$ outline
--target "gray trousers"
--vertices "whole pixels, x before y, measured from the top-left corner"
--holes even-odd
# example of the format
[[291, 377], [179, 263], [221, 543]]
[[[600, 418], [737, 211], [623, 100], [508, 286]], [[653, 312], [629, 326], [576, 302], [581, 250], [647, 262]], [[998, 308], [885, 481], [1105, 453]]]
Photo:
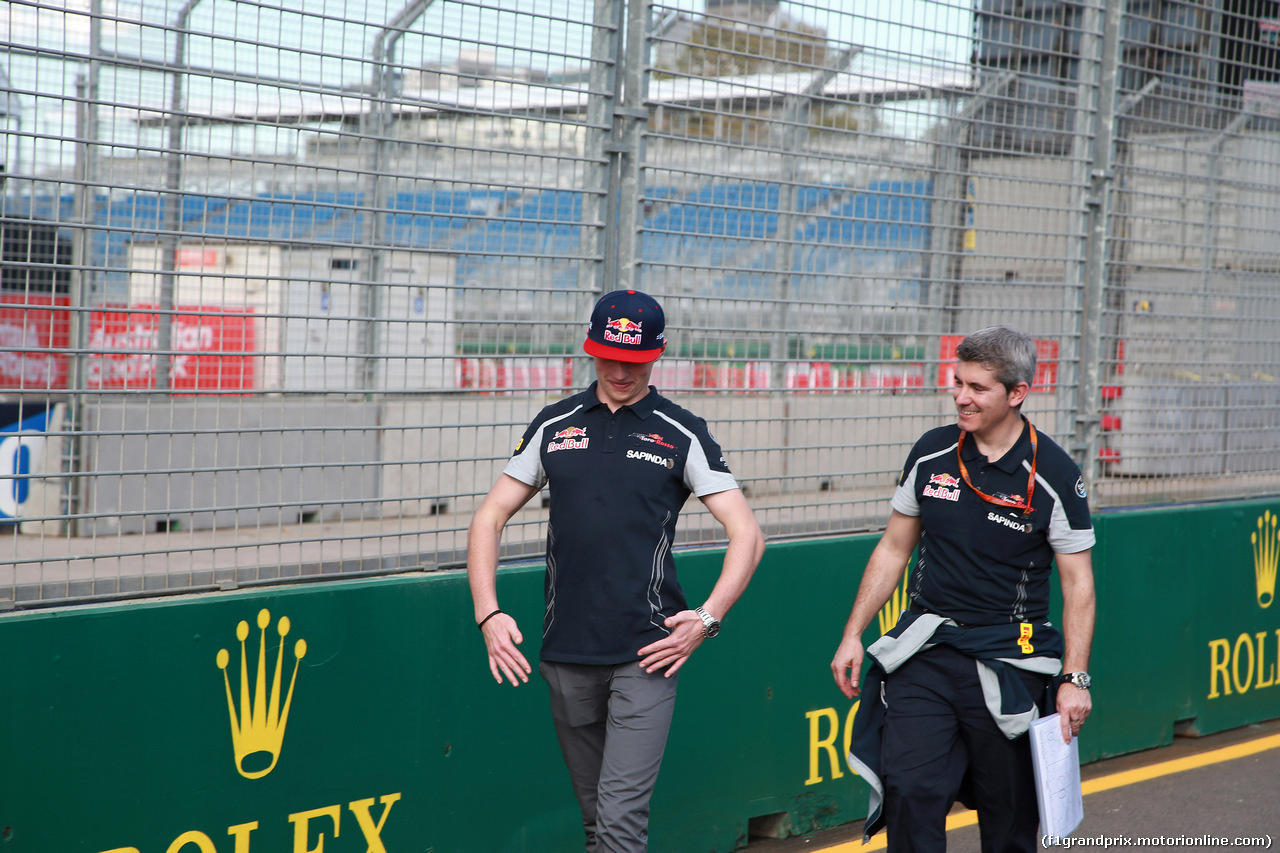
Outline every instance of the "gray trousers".
[[607, 666], [542, 662], [538, 668], [550, 687], [551, 709], [559, 742], [582, 813], [587, 853], [645, 853], [648, 849], [649, 803], [657, 778], [673, 714], [678, 676], [664, 677], [663, 670], [649, 675], [636, 662]]

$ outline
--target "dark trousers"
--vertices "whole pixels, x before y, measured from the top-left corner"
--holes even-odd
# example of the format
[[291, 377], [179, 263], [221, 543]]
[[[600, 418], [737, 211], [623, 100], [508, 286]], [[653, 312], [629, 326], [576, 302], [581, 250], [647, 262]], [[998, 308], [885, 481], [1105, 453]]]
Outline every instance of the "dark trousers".
[[[1011, 741], [1000, 731], [986, 707], [974, 660], [943, 644], [919, 652], [885, 680], [886, 717], [882, 746], [882, 764], [889, 853], [920, 853], [946, 850], [945, 819], [965, 785], [978, 814], [982, 853], [1024, 853], [1037, 849], [1038, 812], [1028, 738], [1025, 734]], [[1046, 695], [1047, 677], [1019, 671], [1032, 696], [1040, 700]]]
[[662, 671], [649, 675], [637, 662], [608, 666], [542, 662], [539, 668], [550, 689], [552, 713], [559, 742], [582, 813], [588, 853], [644, 853], [648, 850], [649, 801], [655, 786], [673, 714], [678, 676], [665, 678]]

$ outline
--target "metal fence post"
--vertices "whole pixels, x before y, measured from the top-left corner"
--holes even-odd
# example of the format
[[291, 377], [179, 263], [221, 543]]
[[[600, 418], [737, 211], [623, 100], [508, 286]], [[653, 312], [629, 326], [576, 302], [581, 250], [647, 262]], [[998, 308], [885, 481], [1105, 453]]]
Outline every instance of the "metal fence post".
[[584, 152], [588, 164], [582, 206], [581, 261], [578, 268], [578, 283], [583, 292], [602, 294], [615, 269], [616, 259], [605, 252], [609, 246], [616, 246], [617, 223], [607, 212], [614, 211], [611, 175], [610, 142], [617, 91], [617, 66], [622, 30], [623, 0], [595, 0], [588, 88]]
[[940, 335], [957, 333], [954, 314], [962, 276], [972, 147], [970, 142], [975, 119], [993, 100], [1004, 97], [1017, 78], [1013, 72], [1003, 72], [984, 82], [972, 99], [953, 116], [940, 124], [932, 139], [931, 188], [931, 221], [927, 231], [924, 303], [928, 309], [927, 329], [933, 351], [929, 356], [935, 367], [940, 358]]
[[77, 104], [74, 214], [76, 226], [73, 235], [69, 336], [71, 347], [68, 366], [68, 399], [64, 427], [66, 435], [62, 461], [64, 479], [61, 498], [62, 525], [66, 535], [80, 535], [80, 516], [85, 509], [86, 473], [81, 470], [84, 457], [84, 398], [85, 374], [84, 363], [87, 338], [90, 282], [89, 265], [92, 248], [90, 236], [95, 200], [94, 184], [96, 176], [94, 146], [98, 133], [99, 64], [97, 54], [101, 30], [101, 0], [93, 0], [90, 9], [90, 60], [87, 72], [77, 78]]
[[379, 321], [382, 310], [383, 271], [388, 241], [386, 219], [390, 215], [386, 189], [388, 164], [386, 148], [394, 117], [391, 105], [391, 58], [397, 43], [410, 26], [435, 0], [412, 0], [377, 34], [373, 50], [374, 96], [372, 129], [373, 153], [370, 171], [371, 190], [365, 200], [367, 210], [362, 225], [362, 233], [371, 234], [371, 239], [361, 241], [368, 251], [363, 302], [365, 318], [361, 336], [363, 363], [361, 375], [361, 390], [367, 395], [376, 390], [381, 335]]
[[1102, 337], [1111, 221], [1111, 199], [1115, 176], [1115, 134], [1119, 113], [1117, 98], [1120, 38], [1125, 12], [1125, 2], [1107, 3], [1103, 27], [1097, 98], [1096, 128], [1091, 157], [1090, 192], [1087, 201], [1081, 337], [1079, 348], [1079, 360], [1082, 367], [1078, 377], [1074, 453], [1084, 475], [1086, 489], [1091, 491], [1097, 473], [1100, 442], [1101, 372]]
[[1057, 384], [1060, 393], [1067, 391], [1066, 399], [1057, 406], [1058, 420], [1053, 430], [1059, 435], [1075, 434], [1083, 372], [1088, 369], [1082, 363], [1082, 340], [1087, 298], [1087, 260], [1090, 249], [1090, 209], [1097, 201], [1092, 192], [1092, 179], [1099, 108], [1099, 89], [1103, 56], [1103, 40], [1100, 36], [1103, 14], [1096, 1], [1081, 4], [1080, 23], [1080, 46], [1077, 64], [1075, 99], [1071, 128], [1070, 177], [1066, 228], [1067, 252], [1065, 260], [1061, 341], [1059, 356]]
[[173, 26], [175, 41], [169, 114], [167, 118], [168, 140], [165, 156], [166, 170], [166, 186], [164, 218], [160, 240], [160, 287], [158, 296], [157, 339], [154, 376], [156, 390], [166, 392], [170, 389], [173, 352], [173, 314], [176, 298], [176, 265], [183, 210], [183, 133], [186, 123], [184, 96], [184, 82], [187, 71], [186, 55], [190, 16], [201, 0], [188, 0], [180, 10]]
[[[614, 176], [613, 126], [619, 76], [617, 72], [623, 31], [623, 0], [595, 0], [586, 114], [584, 151], [587, 172], [582, 201], [580, 244], [582, 259], [578, 263], [578, 285], [584, 295], [580, 315], [585, 316], [596, 297], [611, 289], [608, 284], [616, 280], [618, 235], [617, 207], [618, 201]], [[585, 386], [590, 372], [586, 362], [580, 359], [574, 361], [574, 385]]]
[[[615, 134], [611, 152], [615, 156], [618, 204], [616, 221], [617, 233], [617, 283], [606, 282], [607, 287], [621, 289], [642, 288], [639, 269], [641, 257], [640, 212], [645, 133], [649, 116], [647, 104], [649, 41], [652, 3], [648, 0], [633, 0], [627, 3], [627, 20], [624, 51], [621, 62], [621, 103], [615, 110]], [[616, 192], [610, 191], [611, 200]]]
[[[779, 197], [776, 309], [777, 325], [771, 346], [771, 387], [786, 393], [785, 373], [789, 357], [791, 284], [793, 272], [793, 244], [795, 239], [791, 222], [798, 217], [796, 184], [801, 173], [800, 158], [809, 137], [810, 106], [834, 77], [846, 69], [851, 61], [863, 51], [863, 47], [852, 47], [838, 53], [827, 67], [814, 72], [810, 81], [803, 91], [786, 98], [780, 120], [772, 135], [785, 163]], [[784, 431], [789, 421], [784, 412]]]
[[1207, 153], [1208, 169], [1206, 184], [1205, 216], [1202, 232], [1200, 283], [1197, 300], [1197, 337], [1199, 348], [1199, 363], [1209, 364], [1210, 319], [1211, 312], [1210, 299], [1213, 273], [1216, 268], [1219, 236], [1219, 209], [1221, 205], [1222, 162], [1222, 151], [1228, 141], [1247, 128], [1252, 118], [1252, 113], [1245, 112], [1236, 116], [1211, 141]]

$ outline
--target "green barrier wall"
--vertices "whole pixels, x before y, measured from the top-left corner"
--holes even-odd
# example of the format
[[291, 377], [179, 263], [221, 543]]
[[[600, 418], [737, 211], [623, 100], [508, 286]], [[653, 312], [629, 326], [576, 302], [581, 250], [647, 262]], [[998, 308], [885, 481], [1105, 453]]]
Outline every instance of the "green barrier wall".
[[[492, 683], [474, 624], [464, 574], [440, 573], [8, 615], [0, 619], [0, 729], [7, 743], [0, 769], [0, 853], [180, 853], [573, 851], [581, 848], [576, 809], [550, 724], [545, 687], [537, 677], [519, 689]], [[751, 818], [792, 834], [857, 820], [865, 814], [866, 788], [844, 765], [844, 740], [855, 709], [833, 686], [828, 666], [874, 536], [771, 544], [755, 580], [715, 641], [704, 645], [683, 671], [677, 715], [653, 808], [652, 849], [666, 853], [731, 850], [745, 841]], [[1279, 500], [1099, 515], [1095, 564], [1100, 600], [1094, 659], [1095, 713], [1080, 743], [1086, 760], [1166, 744], [1177, 726], [1201, 734], [1280, 716], [1280, 607], [1273, 607]], [[498, 580], [501, 600], [526, 630], [525, 653], [535, 660], [542, 603], [540, 566], [505, 569]], [[707, 594], [719, 570], [720, 551], [679, 553], [681, 579], [693, 601]]]

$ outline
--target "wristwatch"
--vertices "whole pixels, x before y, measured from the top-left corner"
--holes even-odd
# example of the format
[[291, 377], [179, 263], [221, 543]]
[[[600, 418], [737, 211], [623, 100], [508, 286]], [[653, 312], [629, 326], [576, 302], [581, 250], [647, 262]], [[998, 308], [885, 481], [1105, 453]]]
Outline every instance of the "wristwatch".
[[696, 607], [695, 612], [701, 619], [703, 623], [703, 638], [711, 638], [717, 636], [720, 631], [720, 622], [712, 616], [702, 607]]
[[1088, 690], [1091, 686], [1091, 676], [1086, 672], [1074, 672], [1070, 673], [1064, 673], [1057, 678], [1060, 685], [1069, 683], [1081, 689]]

